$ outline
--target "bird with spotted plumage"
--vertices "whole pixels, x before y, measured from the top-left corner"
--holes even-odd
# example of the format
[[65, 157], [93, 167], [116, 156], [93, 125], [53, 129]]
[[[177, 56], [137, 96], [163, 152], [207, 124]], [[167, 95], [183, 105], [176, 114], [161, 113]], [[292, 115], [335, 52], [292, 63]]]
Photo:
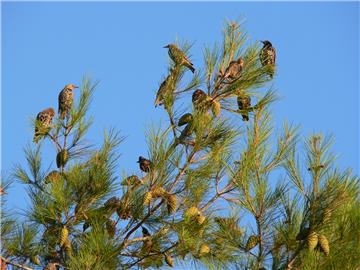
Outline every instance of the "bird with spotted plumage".
[[35, 125], [35, 131], [33, 141], [36, 143], [45, 135], [50, 131], [53, 117], [55, 116], [55, 110], [52, 108], [47, 108], [37, 114]]
[[166, 77], [166, 78], [161, 84], [157, 92], [155, 103], [155, 107], [159, 106], [157, 105], [162, 105], [165, 98], [168, 92], [169, 91], [173, 91], [172, 82], [173, 84], [172, 78], [172, 74], [171, 74]]
[[[251, 100], [250, 96], [243, 94], [244, 95], [240, 95], [237, 97], [237, 101], [239, 110], [245, 110], [250, 108], [251, 106]], [[249, 121], [249, 114], [248, 112], [244, 112], [243, 111], [242, 116], [243, 121]]]
[[239, 79], [240, 76], [243, 69], [244, 63], [243, 59], [240, 56], [235, 62], [235, 60], [230, 62], [226, 70], [225, 71], [223, 78], [226, 79], [236, 80]]
[[273, 77], [275, 71], [276, 53], [276, 49], [273, 47], [271, 42], [267, 40], [263, 41], [260, 41], [263, 43], [263, 47], [260, 51], [260, 61], [263, 67], [264, 66], [269, 66], [269, 72], [270, 78], [274, 78]]
[[139, 158], [137, 162], [138, 164], [139, 162], [139, 165], [140, 169], [144, 172], [149, 172], [151, 168], [152, 164], [153, 163], [149, 160], [141, 156], [139, 156]]
[[67, 84], [59, 94], [58, 99], [58, 112], [60, 116], [60, 119], [64, 119], [66, 117], [68, 118], [73, 105], [73, 90], [79, 87], [73, 84]]
[[195, 67], [194, 69], [193, 65], [184, 52], [178, 48], [175, 44], [169, 44], [165, 46], [164, 47], [164, 48], [168, 48], [168, 53], [170, 57], [175, 63], [177, 65], [184, 66], [191, 70], [192, 73], [196, 72], [195, 71]]
[[194, 106], [195, 109], [204, 109], [206, 106], [207, 100], [208, 102], [209, 97], [203, 90], [199, 89], [198, 89], [194, 91], [192, 95], [192, 102]]

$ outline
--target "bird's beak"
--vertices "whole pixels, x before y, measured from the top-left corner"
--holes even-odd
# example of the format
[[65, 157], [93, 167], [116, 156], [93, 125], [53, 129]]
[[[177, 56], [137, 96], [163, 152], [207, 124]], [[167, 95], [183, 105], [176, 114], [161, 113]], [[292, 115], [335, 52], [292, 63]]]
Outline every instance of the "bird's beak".
[[263, 41], [259, 41], [264, 44], [266, 42]]
[[140, 163], [140, 161], [135, 162], [138, 163]]
[[167, 45], [162, 48], [169, 48], [169, 45]]
[[79, 86], [74, 86], [74, 88], [79, 88]]

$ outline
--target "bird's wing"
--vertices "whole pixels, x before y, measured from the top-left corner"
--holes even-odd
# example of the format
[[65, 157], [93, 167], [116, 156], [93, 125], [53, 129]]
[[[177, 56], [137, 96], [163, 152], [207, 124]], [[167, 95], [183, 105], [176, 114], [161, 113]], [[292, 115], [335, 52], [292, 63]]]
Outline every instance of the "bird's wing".
[[272, 64], [275, 64], [276, 60], [276, 49], [273, 47], [272, 46], [273, 58], [274, 63]]

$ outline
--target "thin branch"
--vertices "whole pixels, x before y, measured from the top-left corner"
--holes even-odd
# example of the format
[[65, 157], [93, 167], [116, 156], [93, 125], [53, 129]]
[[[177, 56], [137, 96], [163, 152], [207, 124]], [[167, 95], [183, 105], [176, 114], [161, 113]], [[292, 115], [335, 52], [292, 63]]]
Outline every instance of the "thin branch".
[[34, 269], [20, 264], [16, 263], [4, 258], [5, 257], [1, 256], [1, 260], [3, 261], [7, 264], [9, 264], [22, 269], [27, 270], [34, 270]]

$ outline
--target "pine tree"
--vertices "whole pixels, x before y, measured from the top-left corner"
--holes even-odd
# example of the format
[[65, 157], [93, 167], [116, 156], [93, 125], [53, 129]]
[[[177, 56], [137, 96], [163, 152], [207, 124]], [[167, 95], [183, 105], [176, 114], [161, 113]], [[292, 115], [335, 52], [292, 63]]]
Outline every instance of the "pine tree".
[[[353, 175], [350, 170], [342, 171], [336, 168], [335, 158], [330, 152], [332, 138], [315, 134], [303, 142], [298, 137], [298, 127], [284, 124], [282, 132], [275, 134], [269, 106], [277, 99], [267, 65], [262, 65], [260, 57], [260, 44], [251, 44], [238, 23], [230, 22], [225, 26], [221, 47], [204, 48], [204, 69], [195, 65], [195, 74], [189, 73], [189, 67], [171, 57], [165, 84], [172, 87], [158, 93], [157, 104], [163, 104], [169, 120], [169, 125], [147, 130], [148, 156], [139, 158], [138, 174], [118, 175], [118, 148], [123, 139], [114, 129], [106, 132], [101, 146], [97, 148], [86, 144], [85, 136], [92, 122], [87, 113], [96, 84], [85, 78], [67, 113], [67, 117], [56, 116], [49, 131], [43, 134], [44, 139], [25, 148], [26, 166], [19, 164], [14, 168], [14, 177], [26, 185], [30, 202], [25, 222], [19, 223], [8, 215], [2, 215], [2, 265], [12, 265], [25, 269], [130, 269], [173, 266], [182, 261], [192, 262], [213, 269], [358, 269], [360, 259], [360, 223], [359, 178]], [[45, 168], [42, 159], [43, 140], [53, 143], [55, 167]], [[176, 45], [190, 64], [190, 46], [185, 43]], [[251, 105], [238, 107], [238, 96], [251, 98]], [[234, 76], [229, 76], [229, 69], [240, 58], [241, 66]], [[187, 94], [194, 102], [184, 105], [177, 101]], [[282, 181], [276, 181], [279, 171], [287, 176]], [[300, 155], [305, 147], [305, 161]], [[187, 82], [185, 72], [192, 76]], [[242, 121], [245, 114], [248, 121]]]

